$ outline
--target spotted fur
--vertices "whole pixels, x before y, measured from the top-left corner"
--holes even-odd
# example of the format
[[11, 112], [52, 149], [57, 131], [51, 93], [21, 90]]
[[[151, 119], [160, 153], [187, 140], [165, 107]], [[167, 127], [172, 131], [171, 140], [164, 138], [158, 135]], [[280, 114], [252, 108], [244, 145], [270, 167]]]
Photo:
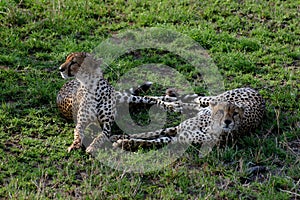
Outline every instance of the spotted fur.
[[[250, 88], [241, 88], [237, 89], [231, 90], [216, 96], [200, 97], [195, 97], [192, 99], [192, 103], [180, 103], [185, 108], [191, 109], [195, 108], [198, 112], [197, 116], [186, 120], [181, 123], [178, 126], [145, 133], [133, 134], [121, 139], [115, 138], [116, 142], [114, 142], [113, 146], [129, 150], [134, 150], [139, 147], [160, 146], [164, 144], [180, 142], [198, 144], [209, 143], [214, 144], [218, 142], [223, 138], [230, 136], [237, 137], [242, 134], [254, 129], [260, 124], [264, 113], [265, 103], [264, 99], [254, 90]], [[171, 98], [167, 98], [169, 101], [178, 99]], [[156, 97], [162, 99], [164, 98]]]

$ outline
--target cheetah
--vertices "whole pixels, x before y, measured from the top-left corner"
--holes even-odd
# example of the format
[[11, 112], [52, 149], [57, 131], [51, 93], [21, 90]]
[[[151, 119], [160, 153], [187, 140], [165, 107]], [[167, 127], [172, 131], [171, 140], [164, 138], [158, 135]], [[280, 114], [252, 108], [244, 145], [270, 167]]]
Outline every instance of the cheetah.
[[[73, 53], [67, 56], [66, 60], [59, 68], [61, 75], [64, 79], [71, 77], [75, 77], [76, 81], [68, 82], [59, 94], [57, 99], [58, 107], [68, 119], [69, 118], [73, 117], [76, 124], [74, 131], [74, 139], [72, 144], [68, 148], [68, 152], [81, 147], [85, 129], [91, 122], [98, 121], [101, 126], [102, 130], [89, 146], [85, 149], [87, 153], [93, 153], [99, 148], [104, 141], [109, 140], [111, 133], [111, 127], [116, 115], [116, 106], [117, 100], [129, 103], [131, 102], [138, 103], [157, 104], [167, 110], [169, 109], [173, 110], [173, 106], [169, 106], [167, 103], [153, 98], [136, 96], [132, 95], [124, 96], [120, 92], [116, 92], [113, 87], [109, 84], [107, 80], [103, 78], [103, 74], [100, 67], [103, 64], [101, 59], [96, 60], [91, 54], [84, 52], [79, 52]], [[66, 96], [61, 96], [62, 94], [66, 94]]]
[[[193, 108], [197, 110], [197, 115], [184, 121], [177, 126], [159, 130], [152, 132], [148, 132], [144, 133], [127, 135], [122, 138], [115, 138], [114, 147], [119, 147], [128, 150], [135, 150], [141, 147], [146, 148], [144, 147], [160, 146], [171, 143], [208, 144], [217, 144], [223, 139], [230, 137], [238, 137], [243, 134], [258, 127], [262, 120], [265, 108], [265, 102], [258, 92], [250, 88], [240, 88], [228, 91], [216, 96], [198, 97], [193, 96], [192, 103], [185, 103], [181, 102], [181, 106], [189, 109]], [[168, 96], [168, 101], [178, 100], [175, 96]], [[156, 97], [163, 100], [166, 97]]]

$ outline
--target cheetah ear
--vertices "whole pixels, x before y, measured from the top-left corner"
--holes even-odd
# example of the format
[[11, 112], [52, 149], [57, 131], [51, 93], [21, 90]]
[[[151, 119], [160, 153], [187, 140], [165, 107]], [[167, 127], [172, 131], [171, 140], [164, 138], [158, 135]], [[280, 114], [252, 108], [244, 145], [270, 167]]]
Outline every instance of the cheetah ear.
[[212, 108], [216, 106], [217, 104], [217, 102], [213, 101], [209, 101], [209, 106]]

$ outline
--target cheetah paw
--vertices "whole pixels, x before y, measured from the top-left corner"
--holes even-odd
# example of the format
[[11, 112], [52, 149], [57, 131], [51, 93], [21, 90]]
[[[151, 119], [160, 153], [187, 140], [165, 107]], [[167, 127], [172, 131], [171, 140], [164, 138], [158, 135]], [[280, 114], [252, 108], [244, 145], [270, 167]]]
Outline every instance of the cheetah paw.
[[124, 144], [128, 143], [129, 141], [129, 139], [119, 139], [111, 145], [115, 148], [124, 148]]
[[72, 150], [75, 150], [81, 148], [81, 147], [80, 143], [76, 143], [75, 145], [74, 143], [70, 146], [69, 146], [67, 150], [69, 154]]
[[165, 104], [167, 108], [167, 110], [170, 110], [174, 112], [178, 112], [181, 113], [182, 111], [182, 105], [178, 102], [165, 102]]
[[91, 145], [86, 148], [86, 153], [91, 154], [95, 153], [97, 150], [98, 149], [93, 146], [95, 145]]

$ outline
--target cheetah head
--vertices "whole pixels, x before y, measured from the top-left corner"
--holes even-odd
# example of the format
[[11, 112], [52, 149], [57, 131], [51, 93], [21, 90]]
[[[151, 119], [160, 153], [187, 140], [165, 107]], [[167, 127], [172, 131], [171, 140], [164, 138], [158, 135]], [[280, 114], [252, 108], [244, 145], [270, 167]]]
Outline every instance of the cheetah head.
[[101, 63], [102, 64], [101, 60], [95, 60], [93, 56], [91, 54], [83, 52], [78, 52], [76, 53], [72, 53], [67, 56], [66, 60], [59, 68], [61, 75], [64, 79], [71, 77], [75, 77], [79, 79], [79, 80], [85, 77], [90, 74], [99, 75], [97, 76], [102, 77], [102, 73], [100, 67]]
[[212, 110], [212, 126], [213, 130], [217, 131], [226, 132], [224, 133], [230, 132], [236, 130], [238, 130], [242, 122], [241, 123], [244, 113], [244, 107], [240, 107], [232, 103], [228, 102], [217, 102], [219, 103], [214, 102], [210, 102], [210, 106]]

